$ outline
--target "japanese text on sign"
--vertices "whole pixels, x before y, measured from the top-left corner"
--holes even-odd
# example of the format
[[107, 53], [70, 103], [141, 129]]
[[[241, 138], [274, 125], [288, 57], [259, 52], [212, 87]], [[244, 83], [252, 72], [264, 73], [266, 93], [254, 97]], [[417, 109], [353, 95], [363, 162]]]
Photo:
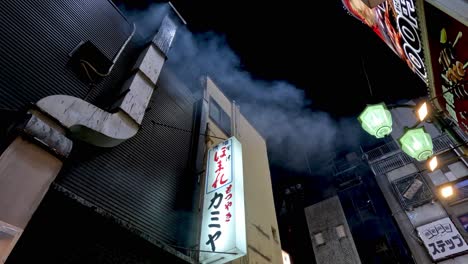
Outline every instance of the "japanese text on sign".
[[[222, 263], [240, 257], [245, 254], [245, 222], [243, 186], [242, 159], [241, 145], [235, 138], [231, 138], [210, 149], [208, 153], [206, 175], [205, 193], [201, 235], [200, 239], [200, 249], [204, 251], [200, 253], [200, 257], [201, 263], [211, 263], [212, 260], [218, 263], [219, 257], [215, 254], [223, 254]], [[232, 255], [226, 256], [225, 252], [237, 252], [236, 255]]]
[[417, 228], [419, 235], [423, 241], [429, 253], [434, 260], [441, 259], [458, 253], [464, 251], [468, 250], [468, 246], [452, 222], [449, 218], [444, 218], [434, 222], [421, 226]]

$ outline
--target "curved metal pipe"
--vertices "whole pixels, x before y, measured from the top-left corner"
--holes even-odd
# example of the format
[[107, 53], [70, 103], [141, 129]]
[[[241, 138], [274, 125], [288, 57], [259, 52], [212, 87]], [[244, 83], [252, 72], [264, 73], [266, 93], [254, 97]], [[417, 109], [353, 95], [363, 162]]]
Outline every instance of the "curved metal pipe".
[[130, 35], [126, 40], [112, 61], [112, 65], [111, 68], [114, 65], [120, 56], [123, 50], [124, 50], [128, 43], [134, 35], [136, 31], [136, 24], [134, 23], [132, 23], [132, 31]]

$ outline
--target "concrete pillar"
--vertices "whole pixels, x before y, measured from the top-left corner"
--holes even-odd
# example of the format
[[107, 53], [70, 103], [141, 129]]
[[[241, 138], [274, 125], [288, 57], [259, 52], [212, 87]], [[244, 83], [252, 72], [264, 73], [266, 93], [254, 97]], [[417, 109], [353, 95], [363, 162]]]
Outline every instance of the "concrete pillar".
[[22, 130], [21, 135], [17, 136], [4, 152], [0, 155], [0, 263], [4, 263], [12, 250], [35, 211], [46, 193], [50, 185], [57, 175], [62, 167], [63, 161], [58, 157], [66, 157], [71, 150], [72, 142], [63, 135], [61, 131], [51, 126], [33, 114]]

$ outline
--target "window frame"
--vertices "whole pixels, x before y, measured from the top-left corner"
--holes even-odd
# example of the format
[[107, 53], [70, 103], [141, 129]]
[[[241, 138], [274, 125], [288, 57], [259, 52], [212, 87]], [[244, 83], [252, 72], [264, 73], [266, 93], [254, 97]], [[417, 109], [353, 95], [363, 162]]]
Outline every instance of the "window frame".
[[[314, 241], [317, 247], [320, 246], [322, 246], [326, 244], [325, 237], [324, 238], [323, 232], [317, 232], [313, 234]], [[321, 244], [319, 240], [323, 240], [321, 242]]]
[[[232, 122], [231, 118], [228, 114], [213, 97], [210, 97], [209, 104], [209, 111], [208, 115], [211, 121], [212, 121], [216, 124], [219, 129], [229, 137], [231, 136], [232, 128]], [[219, 114], [219, 120], [211, 114], [213, 110], [212, 107], [215, 107]], [[228, 123], [225, 124], [229, 127], [224, 127], [223, 122], [225, 122], [224, 119], [225, 118], [226, 118]]]

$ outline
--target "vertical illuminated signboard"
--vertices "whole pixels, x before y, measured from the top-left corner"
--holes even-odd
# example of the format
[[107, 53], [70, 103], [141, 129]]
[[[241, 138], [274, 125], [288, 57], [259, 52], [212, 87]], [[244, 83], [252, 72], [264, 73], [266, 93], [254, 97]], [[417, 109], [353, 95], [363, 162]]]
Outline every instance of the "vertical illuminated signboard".
[[360, 0], [342, 0], [345, 7], [353, 16], [360, 20], [372, 29], [399, 57], [404, 60], [414, 73], [415, 72], [427, 85], [427, 71], [424, 62], [424, 57], [422, 44], [420, 34], [420, 26], [417, 18], [415, 0], [387, 0], [371, 9]]
[[426, 3], [424, 7], [425, 11], [427, 31], [432, 68], [434, 85], [431, 89], [431, 97], [437, 97], [437, 106], [455, 121], [457, 122], [458, 126], [466, 132], [468, 132], [468, 94], [467, 90], [468, 76], [467, 72], [468, 64], [468, 31], [467, 27], [450, 16], [436, 8], [430, 4]]
[[208, 151], [207, 160], [205, 189], [204, 193], [200, 242], [200, 254], [199, 259], [200, 263], [225, 263], [243, 256], [247, 253], [246, 238], [245, 214], [244, 199], [243, 176], [242, 153], [242, 148], [240, 143], [234, 136], [213, 147]]

